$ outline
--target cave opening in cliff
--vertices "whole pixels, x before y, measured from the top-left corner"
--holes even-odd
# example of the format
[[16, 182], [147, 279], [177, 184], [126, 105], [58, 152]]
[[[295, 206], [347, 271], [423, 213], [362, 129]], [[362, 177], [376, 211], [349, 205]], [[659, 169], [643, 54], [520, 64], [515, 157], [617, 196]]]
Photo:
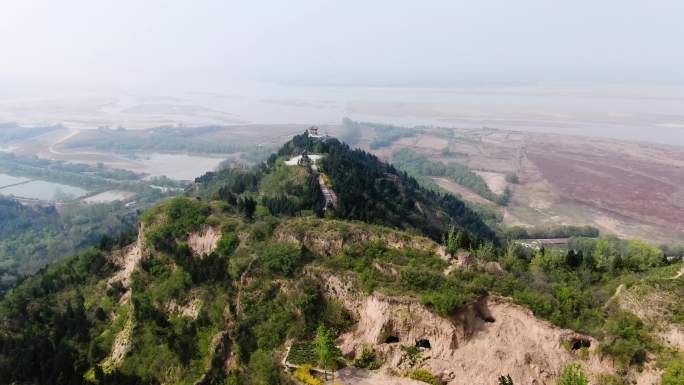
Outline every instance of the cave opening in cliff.
[[395, 343], [399, 343], [400, 341], [398, 336], [393, 335], [389, 335], [385, 340], [385, 343], [391, 344]]
[[419, 348], [430, 349], [431, 349], [431, 345], [429, 340], [427, 339], [419, 339], [418, 341], [417, 339], [415, 346]]
[[571, 341], [572, 345], [572, 350], [578, 350], [582, 348], [588, 348], [592, 345], [590, 341], [586, 339], [576, 338]]

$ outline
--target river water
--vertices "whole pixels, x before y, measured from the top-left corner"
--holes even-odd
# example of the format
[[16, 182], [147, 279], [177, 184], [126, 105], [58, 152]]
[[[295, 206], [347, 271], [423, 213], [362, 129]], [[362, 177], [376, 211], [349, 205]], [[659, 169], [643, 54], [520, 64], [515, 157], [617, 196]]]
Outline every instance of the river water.
[[428, 125], [467, 128], [487, 127], [516, 130], [592, 136], [680, 145], [684, 145], [684, 86], [562, 85], [486, 86], [427, 88], [421, 87], [320, 86], [249, 82], [225, 86], [218, 90], [159, 89], [115, 92], [110, 89], [99, 92], [91, 91], [53, 99], [14, 100], [6, 96], [0, 100], [0, 121], [10, 121], [29, 125], [55, 121], [73, 127], [86, 129], [106, 125], [113, 127], [120, 125], [135, 129], [169, 125], [237, 124], [242, 123], [269, 124], [291, 123], [304, 124], [338, 124], [343, 117], [359, 120], [402, 125]]

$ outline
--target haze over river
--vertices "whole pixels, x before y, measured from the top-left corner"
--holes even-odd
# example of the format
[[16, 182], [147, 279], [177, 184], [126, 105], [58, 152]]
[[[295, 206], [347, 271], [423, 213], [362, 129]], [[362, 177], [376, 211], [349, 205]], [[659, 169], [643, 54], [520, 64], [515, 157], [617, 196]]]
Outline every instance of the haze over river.
[[164, 90], [127, 92], [111, 88], [77, 92], [57, 92], [37, 95], [0, 93], [0, 122], [15, 122], [27, 125], [62, 123], [71, 127], [86, 129], [102, 126], [140, 128], [180, 124], [184, 125], [266, 123], [336, 124], [344, 117], [359, 120], [408, 125], [429, 125], [470, 128], [486, 127], [541, 132], [596, 136], [679, 145], [684, 145], [684, 87], [644, 86], [568, 86], [564, 85], [524, 86], [480, 86], [443, 88], [285, 85], [266, 83], [235, 84], [233, 88], [219, 92]]

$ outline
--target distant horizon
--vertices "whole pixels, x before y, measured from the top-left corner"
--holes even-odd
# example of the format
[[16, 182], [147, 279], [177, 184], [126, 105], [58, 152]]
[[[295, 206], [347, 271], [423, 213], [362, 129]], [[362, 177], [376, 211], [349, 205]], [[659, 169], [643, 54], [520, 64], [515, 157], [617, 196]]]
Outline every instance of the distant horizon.
[[39, 91], [17, 97], [0, 96], [0, 121], [32, 126], [61, 123], [72, 128], [89, 129], [105, 126], [139, 129], [168, 125], [300, 124], [339, 124], [342, 118], [410, 126], [421, 125], [466, 128], [494, 127], [499, 129], [601, 137], [684, 146], [684, 87], [671, 86], [577, 85], [538, 85], [446, 87], [301, 86], [243, 82], [230, 89], [215, 88], [205, 91], [162, 90], [155, 92], [107, 88], [90, 88], [71, 93], [55, 91], [44, 95]]
[[85, 0], [41, 1], [7, 0], [0, 7], [0, 51], [4, 56], [0, 68], [0, 82], [3, 86], [54, 83], [91, 85], [112, 84], [128, 87], [141, 84], [154, 89], [172, 83], [189, 90], [192, 86], [225, 88], [236, 80], [307, 85], [395, 85], [534, 84], [684, 84], [684, 50], [679, 49], [676, 38], [684, 35], [684, 25], [680, 19], [684, 5], [677, 0], [656, 0], [646, 3], [637, 0], [575, 1], [570, 3], [535, 0], [485, 0], [477, 2], [432, 0], [426, 2], [366, 1], [327, 2], [299, 0], [288, 3], [206, 0], [190, 3], [180, 0], [94, 2]]

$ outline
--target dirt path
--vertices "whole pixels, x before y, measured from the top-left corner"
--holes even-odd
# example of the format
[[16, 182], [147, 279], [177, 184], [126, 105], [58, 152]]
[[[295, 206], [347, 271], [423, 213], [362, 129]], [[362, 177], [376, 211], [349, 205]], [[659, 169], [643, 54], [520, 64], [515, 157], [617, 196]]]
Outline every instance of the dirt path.
[[681, 270], [680, 268], [680, 270], [676, 275], [671, 278], [673, 279], [677, 279], [683, 276], [684, 274], [684, 268], [683, 266]]
[[610, 297], [603, 307], [604, 310], [608, 308], [617, 298], [621, 293], [624, 288], [624, 284], [620, 284], [613, 295]]
[[383, 373], [381, 370], [372, 371], [353, 368], [345, 368], [335, 373], [335, 379], [334, 383], [341, 383], [347, 385], [424, 385], [426, 383], [403, 377], [398, 377]]
[[55, 141], [48, 149], [51, 154], [58, 155], [69, 155], [69, 153], [59, 152], [61, 151], [56, 150], [56, 146], [57, 146], [63, 143], [72, 138], [80, 133], [80, 129], [70, 128], [68, 133], [64, 136]]
[[481, 204], [489, 205], [493, 205], [494, 203], [484, 198], [472, 191], [446, 178], [440, 177], [432, 177], [433, 180], [442, 188], [454, 194], [462, 196], [465, 199], [471, 202]]

